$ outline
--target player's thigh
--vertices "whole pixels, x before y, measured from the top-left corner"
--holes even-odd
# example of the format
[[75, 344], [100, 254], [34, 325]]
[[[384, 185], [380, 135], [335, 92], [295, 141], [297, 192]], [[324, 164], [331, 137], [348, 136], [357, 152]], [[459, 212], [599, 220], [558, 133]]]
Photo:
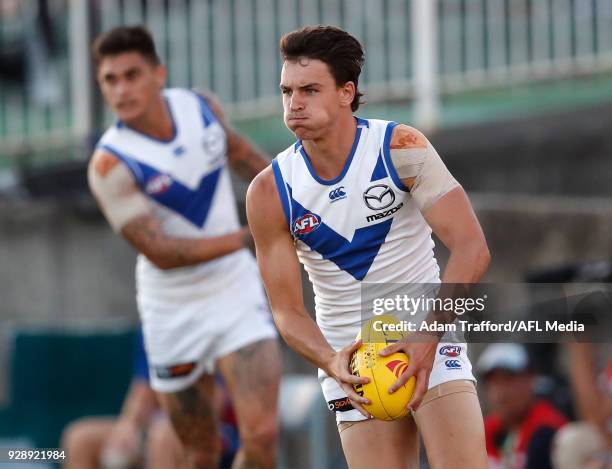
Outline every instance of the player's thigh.
[[281, 368], [279, 347], [276, 339], [265, 339], [247, 345], [219, 359], [217, 365], [222, 374], [236, 413], [241, 432], [250, 427], [268, 422], [275, 424], [276, 420], [278, 392]]
[[350, 469], [392, 468], [405, 469], [418, 469], [419, 463], [418, 438], [415, 423], [411, 416], [394, 421], [383, 421], [374, 419], [355, 422], [344, 422], [339, 424], [340, 438], [345, 456]]
[[216, 447], [218, 442], [217, 423], [217, 413], [214, 406], [215, 390], [215, 380], [213, 375], [204, 374], [192, 385], [182, 390], [171, 393], [157, 393], [160, 404], [168, 416], [177, 435], [183, 444], [189, 447], [197, 446], [202, 449], [206, 446]]
[[424, 442], [429, 462], [432, 469], [461, 468], [479, 469], [488, 467], [485, 443], [483, 417], [473, 381], [457, 380], [444, 383], [429, 390], [426, 394], [421, 405], [415, 414], [415, 419]]

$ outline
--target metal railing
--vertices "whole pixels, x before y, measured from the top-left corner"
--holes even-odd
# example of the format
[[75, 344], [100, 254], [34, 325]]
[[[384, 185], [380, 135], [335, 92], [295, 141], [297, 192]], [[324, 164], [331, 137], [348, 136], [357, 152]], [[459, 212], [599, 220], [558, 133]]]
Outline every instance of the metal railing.
[[[612, 0], [216, 0], [47, 0], [57, 41], [62, 47], [54, 55], [47, 82], [57, 85], [58, 97], [40, 101], [32, 79], [17, 84], [0, 77], [0, 153], [24, 144], [49, 146], [68, 137], [80, 139], [96, 130], [92, 99], [94, 83], [89, 72], [90, 62], [88, 45], [94, 32], [105, 30], [117, 25], [143, 23], [153, 32], [161, 57], [169, 67], [169, 85], [206, 88], [215, 91], [235, 120], [280, 113], [278, 41], [281, 35], [302, 25], [324, 23], [342, 26], [364, 43], [367, 59], [362, 81], [369, 102], [414, 98], [417, 104], [417, 119], [427, 126], [435, 126], [440, 96], [475, 89], [601, 72], [612, 70]], [[41, 41], [33, 21], [21, 12], [25, 42], [24, 50], [36, 53], [36, 43]], [[12, 18], [4, 14], [0, 23], [0, 53], [5, 53]], [[9, 2], [26, 4], [34, 0], [0, 0], [0, 6]], [[88, 24], [97, 24], [96, 31], [88, 30]]]

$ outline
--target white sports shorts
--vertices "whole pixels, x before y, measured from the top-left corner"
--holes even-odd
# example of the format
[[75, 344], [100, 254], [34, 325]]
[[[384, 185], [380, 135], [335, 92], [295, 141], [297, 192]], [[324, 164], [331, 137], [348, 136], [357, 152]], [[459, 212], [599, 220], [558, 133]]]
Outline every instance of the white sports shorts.
[[[438, 344], [433, 366], [428, 385], [429, 390], [440, 384], [456, 380], [465, 380], [476, 381], [472, 372], [472, 366], [467, 354], [467, 343], [442, 343]], [[319, 369], [319, 379], [327, 405], [330, 411], [335, 412], [337, 423], [367, 420], [361, 413], [353, 408], [346, 394], [335, 380]]]
[[214, 295], [191, 295], [187, 298], [179, 295], [159, 295], [154, 299], [138, 294], [138, 305], [143, 327], [145, 347], [149, 364], [150, 384], [155, 391], [163, 393], [171, 393], [183, 390], [193, 384], [204, 374], [213, 374], [218, 359], [255, 342], [276, 338], [277, 335], [263, 290], [259, 282], [246, 280], [237, 288], [224, 288]]

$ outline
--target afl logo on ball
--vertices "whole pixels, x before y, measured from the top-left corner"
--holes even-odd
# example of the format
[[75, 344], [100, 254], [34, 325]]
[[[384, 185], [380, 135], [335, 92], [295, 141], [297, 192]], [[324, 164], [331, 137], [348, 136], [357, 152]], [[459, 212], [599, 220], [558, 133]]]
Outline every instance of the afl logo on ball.
[[382, 184], [377, 184], [369, 187], [363, 194], [364, 201], [367, 207], [374, 211], [382, 210], [392, 205], [395, 200], [395, 194], [389, 186]]
[[320, 218], [312, 213], [308, 213], [300, 217], [295, 220], [293, 226], [293, 231], [295, 235], [300, 235], [309, 234], [320, 226]]

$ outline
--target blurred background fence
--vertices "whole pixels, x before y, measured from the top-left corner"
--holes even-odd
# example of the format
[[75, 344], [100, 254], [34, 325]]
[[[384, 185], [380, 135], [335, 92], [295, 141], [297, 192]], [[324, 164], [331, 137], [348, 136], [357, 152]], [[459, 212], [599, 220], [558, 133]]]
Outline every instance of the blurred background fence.
[[[0, 154], [7, 156], [76, 143], [85, 144], [112, 118], [103, 110], [92, 79], [89, 45], [95, 34], [120, 24], [145, 23], [154, 33], [162, 60], [169, 66], [169, 86], [185, 86], [211, 89], [222, 99], [235, 121], [280, 113], [278, 78], [280, 67], [278, 40], [281, 35], [301, 25], [322, 23], [339, 25], [357, 36], [365, 45], [367, 60], [362, 79], [369, 103], [415, 99], [417, 104], [417, 125], [434, 128], [439, 122], [439, 98], [474, 90], [612, 71], [612, 0], [293, 0], [0, 0]], [[83, 152], [71, 152], [72, 156], [83, 156]]]

